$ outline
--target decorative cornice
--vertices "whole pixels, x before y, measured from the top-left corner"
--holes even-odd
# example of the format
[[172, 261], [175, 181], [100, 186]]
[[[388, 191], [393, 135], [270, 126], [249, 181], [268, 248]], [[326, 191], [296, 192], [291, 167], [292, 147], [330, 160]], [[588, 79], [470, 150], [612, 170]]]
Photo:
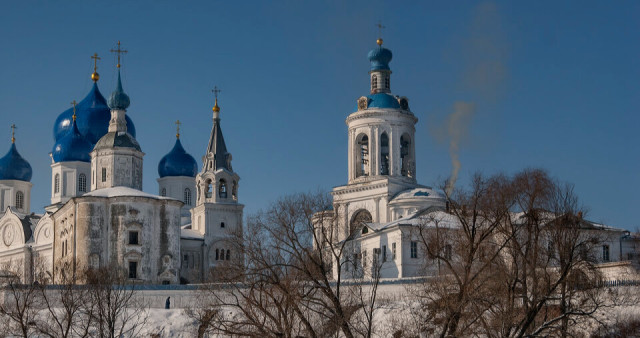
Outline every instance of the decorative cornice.
[[345, 186], [347, 187], [342, 190], [337, 191], [335, 190], [330, 193], [334, 196], [346, 194], [350, 193], [357, 192], [372, 190], [386, 187], [388, 186], [388, 182], [381, 182], [383, 183], [364, 185], [359, 185], [355, 187]]
[[358, 111], [349, 115], [346, 120], [346, 124], [358, 119], [374, 117], [384, 117], [390, 115], [390, 113], [400, 117], [410, 118], [414, 122], [412, 123], [417, 123], [418, 119], [411, 111], [399, 109], [391, 109], [378, 108], [374, 109], [370, 109]]

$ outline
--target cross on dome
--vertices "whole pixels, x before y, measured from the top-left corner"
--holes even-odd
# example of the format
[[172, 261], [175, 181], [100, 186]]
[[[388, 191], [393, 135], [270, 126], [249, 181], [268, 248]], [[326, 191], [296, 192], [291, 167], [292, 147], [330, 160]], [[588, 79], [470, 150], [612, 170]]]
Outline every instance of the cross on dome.
[[179, 139], [180, 135], [180, 125], [182, 124], [178, 119], [175, 123], [177, 127], [177, 129], [176, 138]]
[[214, 113], [214, 118], [218, 118], [219, 117], [220, 107], [219, 107], [217, 102], [218, 98], [218, 94], [222, 91], [216, 86], [215, 85], [213, 90], [212, 88], [212, 92], [214, 93], [215, 99], [215, 103], [213, 108], [212, 109]]
[[376, 26], [378, 29], [378, 35], [377, 44], [381, 46], [383, 42], [382, 35], [382, 29], [384, 29], [387, 27], [383, 25], [382, 24], [380, 20], [376, 25]]
[[120, 68], [121, 64], [120, 63], [121, 54], [125, 54], [129, 51], [125, 50], [122, 50], [120, 47], [121, 43], [119, 40], [117, 43], [117, 49], [111, 49], [110, 51], [117, 54], [117, 68]]
[[76, 119], [76, 107], [77, 103], [76, 100], [73, 100], [71, 103], [71, 104], [73, 107], [73, 114], [72, 116], [74, 122]]
[[11, 127], [12, 131], [12, 135], [11, 139], [12, 143], [15, 143], [15, 129], [17, 128], [15, 124], [12, 124]]
[[100, 60], [101, 58], [97, 56], [99, 55], [96, 53], [90, 57], [94, 60], [94, 71], [91, 75], [91, 80], [92, 78], [93, 82], [97, 82], [99, 79], [99, 75], [97, 72], [97, 60]]

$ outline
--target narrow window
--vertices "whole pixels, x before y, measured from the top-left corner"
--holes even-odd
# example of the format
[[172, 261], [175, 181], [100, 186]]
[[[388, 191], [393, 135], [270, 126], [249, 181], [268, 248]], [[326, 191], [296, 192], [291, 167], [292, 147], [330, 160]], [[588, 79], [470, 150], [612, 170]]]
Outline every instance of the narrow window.
[[390, 89], [390, 79], [388, 75], [384, 77], [385, 85], [385, 89], [391, 90]]
[[166, 188], [163, 188], [161, 191], [161, 196], [166, 197]]
[[443, 251], [443, 255], [446, 260], [451, 260], [452, 256], [452, 246], [449, 244], [448, 244], [444, 246]]
[[133, 261], [131, 261], [129, 262], [129, 266], [128, 277], [131, 279], [136, 279], [137, 277], [137, 262]]
[[59, 193], [60, 189], [60, 175], [58, 174], [56, 174], [54, 178], [54, 193]]
[[367, 252], [365, 249], [362, 253], [362, 267], [365, 268], [367, 267]]
[[417, 258], [418, 254], [417, 249], [417, 243], [416, 241], [412, 241], [411, 243], [410, 250], [410, 257], [413, 258]]
[[79, 175], [78, 182], [78, 188], [80, 192], [86, 192], [87, 190], [87, 182], [86, 175], [82, 173]]
[[191, 190], [188, 188], [187, 187], [184, 191], [184, 203], [187, 205], [191, 205]]
[[603, 245], [602, 250], [603, 248], [603, 255], [602, 253], [603, 261], [604, 262], [609, 262], [610, 260], [610, 258], [609, 245]]
[[219, 249], [216, 249], [216, 253], [215, 260], [219, 260]]
[[128, 235], [129, 239], [128, 245], [138, 245], [139, 243], [139, 235], [138, 231], [129, 231]]
[[237, 200], [237, 183], [234, 179], [232, 189], [232, 198], [235, 200]]
[[186, 254], [183, 255], [183, 259], [185, 262], [189, 262], [188, 261], [189, 256]]
[[107, 173], [106, 168], [102, 168], [102, 182], [106, 182], [107, 178]]
[[387, 261], [387, 247], [388, 246], [384, 245], [382, 247], [382, 261], [385, 262]]
[[16, 194], [16, 208], [19, 209], [23, 209], [24, 205], [24, 197], [23, 192], [19, 191]]
[[396, 260], [396, 244], [394, 241], [392, 244], [392, 259], [395, 260]]
[[226, 254], [226, 260], [230, 260], [230, 251], [231, 250], [227, 249]]
[[373, 93], [377, 88], [378, 84], [377, 75], [372, 75], [371, 80], [371, 89]]
[[221, 222], [220, 225], [221, 228], [225, 228], [225, 223], [223, 222]]
[[219, 182], [219, 197], [222, 198], [227, 198], [227, 192], [226, 181], [223, 179], [222, 178]]
[[408, 135], [403, 135], [400, 140], [401, 148], [400, 154], [401, 156], [401, 175], [403, 176], [412, 177], [413, 175], [411, 167], [410, 151], [411, 141]]
[[388, 137], [386, 133], [382, 133], [380, 139], [380, 147], [381, 163], [380, 174], [383, 175], [389, 175], [389, 141]]
[[212, 197], [212, 193], [213, 187], [212, 183], [210, 179], [209, 178], [206, 182], [206, 185], [207, 189], [205, 195], [206, 198], [210, 198]]
[[368, 176], [369, 174], [368, 170], [369, 156], [369, 143], [367, 135], [362, 134], [362, 135], [358, 137], [357, 144], [357, 150], [358, 148], [357, 157], [358, 157], [357, 162], [357, 166], [356, 171], [357, 169], [356, 177], [363, 176]]

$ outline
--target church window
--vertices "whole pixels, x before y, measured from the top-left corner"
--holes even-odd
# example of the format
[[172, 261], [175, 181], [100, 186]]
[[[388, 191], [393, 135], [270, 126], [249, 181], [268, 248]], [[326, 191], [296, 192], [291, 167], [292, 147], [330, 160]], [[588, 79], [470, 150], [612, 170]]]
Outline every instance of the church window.
[[210, 179], [209, 178], [206, 182], [206, 185], [207, 189], [205, 195], [206, 198], [210, 198], [212, 197], [212, 193], [213, 187], [212, 183]]
[[392, 259], [395, 260], [396, 260], [396, 244], [394, 241], [392, 244]]
[[161, 196], [166, 197], [166, 188], [163, 188], [161, 191]]
[[189, 258], [190, 257], [186, 254], [184, 254], [183, 259], [185, 262], [188, 262]]
[[16, 208], [19, 209], [23, 209], [24, 205], [24, 196], [23, 192], [19, 191], [16, 194]]
[[107, 178], [107, 172], [106, 168], [102, 168], [102, 182], [106, 182]]
[[54, 193], [59, 193], [60, 189], [60, 175], [58, 174], [56, 174], [54, 178]]
[[227, 198], [227, 190], [226, 181], [223, 179], [222, 178], [219, 182], [219, 197], [222, 198]]
[[221, 228], [225, 228], [225, 223], [223, 222], [221, 222], [220, 226]]
[[366, 223], [371, 223], [372, 221], [372, 217], [370, 213], [366, 210], [362, 209], [355, 213], [350, 223], [350, 231], [349, 235], [353, 234], [357, 229], [363, 228], [362, 233], [367, 233], [363, 230], [366, 228]]
[[411, 140], [409, 136], [405, 134], [401, 138], [400, 142], [401, 148], [400, 152], [401, 162], [401, 176], [413, 177], [413, 173], [411, 169], [411, 161], [410, 154]]
[[219, 260], [219, 249], [216, 249], [216, 251], [215, 260]]
[[129, 261], [128, 278], [131, 279], [136, 279], [138, 278], [137, 269], [138, 262], [134, 261]]
[[376, 90], [378, 86], [378, 82], [377, 75], [372, 75], [371, 80], [371, 86], [372, 92]]
[[357, 158], [356, 165], [357, 165], [356, 172], [356, 177], [365, 176], [369, 175], [368, 167], [369, 161], [369, 142], [367, 134], [361, 134], [357, 139], [357, 155], [356, 153]]
[[410, 257], [413, 258], [417, 258], [418, 256], [418, 245], [417, 241], [412, 241], [410, 245]]
[[390, 79], [388, 75], [387, 76], [386, 75], [384, 79], [385, 83], [385, 87], [386, 89], [390, 89]]
[[237, 200], [237, 183], [234, 179], [232, 189], [232, 198], [235, 200]]
[[129, 231], [128, 234], [129, 240], [128, 244], [131, 245], [138, 245], [139, 243], [139, 232], [137, 231]]
[[380, 174], [383, 175], [389, 175], [389, 139], [386, 133], [382, 132], [380, 139], [380, 147], [381, 163]]
[[78, 188], [80, 192], [86, 192], [87, 190], [86, 185], [87, 187], [86, 176], [86, 175], [82, 173], [79, 175], [78, 182]]
[[603, 245], [602, 248], [603, 249], [602, 258], [603, 262], [609, 262], [610, 260], [610, 256], [609, 245]]
[[385, 262], [387, 261], [387, 247], [388, 246], [384, 245], [382, 247], [382, 261]]
[[187, 187], [184, 191], [184, 203], [187, 205], [191, 205], [191, 190], [188, 188]]
[[230, 251], [231, 250], [227, 249], [226, 254], [226, 259], [227, 261], [230, 260]]

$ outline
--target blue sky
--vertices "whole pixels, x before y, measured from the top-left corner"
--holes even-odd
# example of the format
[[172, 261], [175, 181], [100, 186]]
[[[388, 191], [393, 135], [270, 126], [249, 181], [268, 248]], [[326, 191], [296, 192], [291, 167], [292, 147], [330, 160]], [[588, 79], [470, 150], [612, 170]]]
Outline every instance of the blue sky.
[[101, 55], [99, 88], [106, 97], [115, 88], [115, 58], [109, 51], [119, 39], [129, 52], [123, 60], [123, 84], [132, 101], [127, 113], [136, 125], [138, 140], [145, 154], [144, 191], [157, 193], [157, 162], [173, 147], [176, 119], [182, 120], [182, 144], [200, 163], [211, 131], [212, 86], [219, 85], [222, 126], [235, 169], [241, 177], [239, 197], [249, 215], [283, 194], [301, 191], [328, 190], [347, 181], [347, 138], [345, 118], [356, 109], [356, 99], [369, 91], [367, 52], [374, 47], [379, 19], [386, 27], [382, 33], [386, 47], [393, 51], [391, 87], [394, 94], [407, 96], [418, 121], [416, 134], [417, 178], [423, 184], [436, 186], [451, 173], [451, 161], [444, 128], [456, 102], [472, 102], [474, 109], [460, 146], [460, 184], [464, 184], [472, 173], [513, 173], [527, 167], [542, 167], [558, 179], [574, 183], [582, 202], [589, 208], [589, 219], [633, 230], [640, 228], [636, 210], [640, 204], [640, 135], [640, 3], [633, 1], [604, 2], [596, 1], [477, 2], [287, 1], [269, 2], [203, 1], [7, 1], [0, 4], [1, 63], [0, 80], [0, 153], [9, 150], [11, 123], [17, 124], [17, 148], [33, 167], [32, 210], [41, 211], [49, 202], [51, 185], [49, 153], [53, 145], [53, 120], [75, 100], [80, 101], [91, 89], [92, 53]]

